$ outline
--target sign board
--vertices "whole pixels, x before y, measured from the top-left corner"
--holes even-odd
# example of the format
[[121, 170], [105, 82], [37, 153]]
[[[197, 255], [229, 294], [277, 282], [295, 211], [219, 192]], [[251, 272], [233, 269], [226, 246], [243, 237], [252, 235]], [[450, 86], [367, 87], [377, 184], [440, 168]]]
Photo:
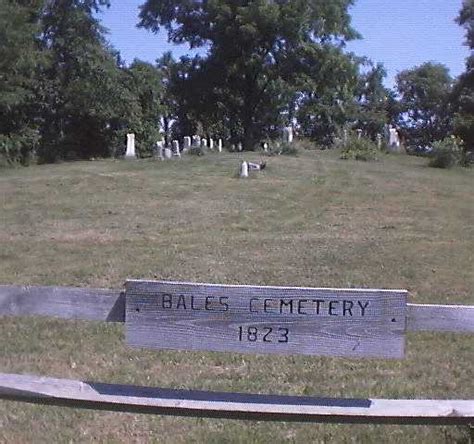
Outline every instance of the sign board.
[[329, 356], [397, 358], [403, 358], [407, 290], [330, 289], [318, 288], [275, 287], [203, 284], [178, 282], [130, 280], [126, 282], [126, 340], [129, 345], [145, 348], [253, 353], [294, 354]]

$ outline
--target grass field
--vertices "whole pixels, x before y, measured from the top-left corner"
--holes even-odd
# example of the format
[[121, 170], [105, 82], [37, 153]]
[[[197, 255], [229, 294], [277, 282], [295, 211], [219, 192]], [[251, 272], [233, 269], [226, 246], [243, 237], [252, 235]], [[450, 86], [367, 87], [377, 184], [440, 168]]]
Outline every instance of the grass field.
[[[337, 152], [304, 152], [297, 157], [269, 157], [267, 169], [246, 181], [235, 178], [240, 155], [229, 154], [186, 157], [179, 161], [96, 161], [0, 170], [0, 284], [58, 285], [120, 288], [126, 278], [155, 278], [204, 282], [328, 287], [407, 288], [412, 302], [474, 304], [474, 170], [438, 170], [425, 167], [426, 160], [404, 156], [385, 156], [379, 162], [365, 163], [339, 160]], [[405, 361], [353, 360], [336, 358], [259, 356], [217, 353], [130, 350], [123, 343], [123, 326], [33, 318], [1, 318], [0, 371], [35, 374], [106, 382], [231, 391], [323, 396], [474, 399], [474, 337], [449, 334], [409, 334]], [[38, 406], [0, 401], [0, 442], [234, 442], [241, 443], [316, 442], [422, 442], [437, 443], [469, 441], [464, 428], [404, 426], [320, 425], [308, 424], [249, 422], [133, 415]], [[245, 158], [259, 160], [257, 153]]]

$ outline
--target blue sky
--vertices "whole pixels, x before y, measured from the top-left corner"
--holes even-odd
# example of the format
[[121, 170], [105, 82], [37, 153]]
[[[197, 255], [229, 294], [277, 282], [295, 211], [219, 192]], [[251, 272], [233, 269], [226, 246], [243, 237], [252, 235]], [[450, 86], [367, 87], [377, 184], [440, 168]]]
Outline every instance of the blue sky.
[[[385, 83], [392, 87], [396, 73], [427, 61], [441, 62], [450, 68], [451, 75], [457, 76], [464, 70], [465, 59], [468, 55], [468, 49], [464, 44], [464, 31], [454, 21], [461, 6], [462, 0], [357, 0], [351, 11], [354, 26], [363, 36], [363, 40], [348, 43], [347, 49], [359, 55], [364, 55], [376, 62], [382, 62], [389, 73]], [[124, 60], [129, 63], [136, 57], [153, 63], [164, 51], [172, 50], [176, 57], [188, 53], [188, 48], [184, 45], [177, 46], [169, 43], [165, 32], [155, 35], [145, 30], [135, 28], [138, 21], [138, 8], [145, 0], [111, 0], [112, 6], [100, 15], [103, 25], [109, 29], [109, 39], [115, 48], [119, 50]]]

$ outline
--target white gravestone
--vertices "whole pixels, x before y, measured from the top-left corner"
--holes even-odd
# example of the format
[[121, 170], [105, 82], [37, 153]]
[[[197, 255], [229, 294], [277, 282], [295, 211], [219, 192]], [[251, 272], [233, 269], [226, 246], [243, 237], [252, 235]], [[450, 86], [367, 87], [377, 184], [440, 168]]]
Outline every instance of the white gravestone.
[[181, 157], [179, 145], [179, 141], [177, 140], [173, 140], [172, 143], [172, 153], [174, 156]]
[[202, 140], [201, 138], [201, 147], [203, 148], [207, 148], [207, 139], [203, 138]]
[[290, 125], [289, 127], [285, 127], [283, 130], [283, 141], [289, 144], [291, 144], [293, 141], [294, 136], [293, 133], [293, 129]]
[[164, 148], [164, 141], [162, 140], [156, 142], [156, 149], [155, 154], [157, 153], [159, 158], [162, 160], [164, 160], [163, 152]]
[[223, 148], [223, 143], [222, 139], [218, 139], [217, 148], [218, 152], [221, 153]]
[[396, 129], [391, 127], [390, 129], [389, 127], [389, 146], [392, 147], [399, 148], [400, 146], [400, 140], [398, 132]]
[[209, 149], [212, 150], [214, 149], [214, 141], [211, 137], [209, 140]]
[[199, 136], [197, 135], [193, 135], [192, 138], [192, 146], [195, 147], [200, 147], [201, 145], [201, 140]]
[[163, 154], [165, 159], [171, 159], [172, 157], [172, 150], [169, 148], [164, 148], [163, 150]]
[[134, 133], [131, 133], [127, 134], [127, 145], [125, 157], [128, 159], [132, 159], [136, 158], [135, 145], [135, 135]]
[[240, 166], [240, 170], [239, 174], [241, 178], [247, 178], [249, 174], [248, 173], [248, 163], [245, 161], [243, 161]]
[[238, 152], [242, 152], [243, 151], [243, 147], [242, 142], [239, 142], [237, 145], [237, 150]]
[[382, 136], [379, 132], [376, 137], [377, 143], [378, 150], [379, 149], [383, 148], [382, 147]]
[[187, 136], [185, 136], [183, 142], [183, 152], [184, 152], [188, 151], [191, 146], [191, 137]]

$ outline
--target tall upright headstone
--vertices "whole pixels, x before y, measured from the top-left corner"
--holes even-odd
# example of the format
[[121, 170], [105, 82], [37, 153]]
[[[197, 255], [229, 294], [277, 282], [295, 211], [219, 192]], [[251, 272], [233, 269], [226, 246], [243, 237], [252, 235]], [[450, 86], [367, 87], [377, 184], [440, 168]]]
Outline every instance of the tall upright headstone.
[[283, 128], [283, 136], [282, 138], [284, 143], [292, 144], [294, 136], [293, 132], [293, 128], [290, 126]]
[[242, 152], [243, 150], [243, 146], [242, 142], [238, 142], [237, 146], [237, 150], [238, 152]]
[[400, 146], [400, 140], [398, 132], [396, 128], [390, 127], [389, 130], [389, 147], [392, 148], [398, 149]]
[[382, 147], [382, 138], [383, 138], [381, 134], [379, 132], [376, 137], [377, 143], [378, 150], [379, 149], [383, 148]]
[[191, 146], [191, 137], [187, 136], [185, 136], [183, 140], [183, 150], [184, 152], [188, 151]]
[[214, 141], [211, 137], [209, 140], [209, 149], [212, 150], [214, 149]]
[[240, 166], [239, 176], [242, 178], [247, 178], [248, 176], [248, 164], [246, 161], [242, 161], [241, 165]]
[[125, 158], [130, 159], [136, 159], [135, 142], [135, 134], [133, 133], [128, 133], [127, 136], [127, 145], [126, 149]]
[[172, 152], [173, 156], [181, 157], [180, 151], [179, 142], [178, 140], [173, 140], [172, 143]]
[[221, 153], [223, 148], [223, 143], [222, 139], [218, 139], [217, 145], [217, 149], [219, 153]]
[[197, 135], [193, 135], [192, 138], [192, 146], [195, 147], [200, 147], [201, 145], [201, 140], [199, 136]]
[[170, 148], [166, 147], [163, 150], [163, 155], [165, 159], [171, 159], [172, 157], [172, 150]]

